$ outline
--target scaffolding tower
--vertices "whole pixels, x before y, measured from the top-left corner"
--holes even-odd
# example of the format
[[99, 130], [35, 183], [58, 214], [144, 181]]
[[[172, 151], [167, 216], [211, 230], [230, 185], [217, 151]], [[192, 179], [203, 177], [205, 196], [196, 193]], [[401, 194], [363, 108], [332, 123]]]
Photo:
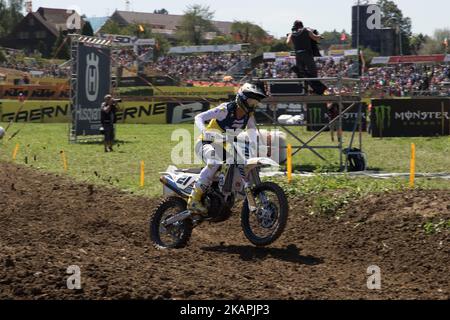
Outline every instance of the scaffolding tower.
[[[359, 137], [359, 153], [363, 152], [363, 117], [361, 87], [361, 78], [330, 77], [328, 78], [305, 78], [283, 79], [254, 79], [257, 81], [264, 83], [269, 92], [269, 97], [263, 101], [270, 106], [275, 106], [271, 108], [273, 115], [263, 111], [262, 114], [270, 120], [277, 127], [281, 128], [297, 141], [300, 145], [292, 146], [293, 155], [297, 154], [302, 150], [308, 150], [322, 160], [328, 162], [326, 158], [320, 154], [319, 150], [330, 149], [335, 149], [339, 151], [340, 163], [340, 170], [347, 173], [349, 166], [349, 161], [348, 157], [356, 153], [352, 152], [357, 132]], [[305, 124], [283, 124], [278, 121], [277, 116], [277, 103], [302, 103], [308, 108], [308, 104], [337, 103], [339, 106], [339, 115], [334, 119], [328, 123], [310, 123], [308, 118]], [[352, 131], [352, 136], [347, 149], [345, 148], [343, 136], [339, 141], [338, 145], [315, 146], [311, 145], [321, 134], [329, 129], [332, 125], [337, 124], [337, 128], [338, 132], [343, 132], [343, 116], [352, 110], [358, 104], [358, 113], [357, 120]], [[332, 82], [336, 84], [338, 94], [325, 96], [313, 95], [308, 95], [304, 92], [297, 94], [271, 94], [270, 89], [273, 84], [300, 84], [303, 88], [307, 88], [310, 81]], [[297, 126], [310, 127], [322, 127], [313, 137], [305, 141], [297, 134], [290, 130], [290, 127], [299, 127]], [[352, 95], [346, 95], [342, 94], [343, 84], [349, 82], [359, 89]], [[348, 108], [343, 106], [350, 103]], [[347, 156], [344, 161], [344, 155], [348, 155]]]

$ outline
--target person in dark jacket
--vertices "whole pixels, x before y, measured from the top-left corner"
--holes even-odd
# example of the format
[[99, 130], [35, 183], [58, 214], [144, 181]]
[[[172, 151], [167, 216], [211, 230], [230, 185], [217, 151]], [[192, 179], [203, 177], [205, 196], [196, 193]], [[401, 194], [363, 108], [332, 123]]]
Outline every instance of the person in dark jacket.
[[[334, 120], [339, 117], [340, 113], [340, 107], [338, 103], [327, 103], [327, 116], [329, 120], [330, 123]], [[339, 124], [337, 121], [330, 125], [331, 138], [332, 142], [335, 142], [335, 132], [337, 132], [338, 141], [341, 142], [342, 140], [343, 133], [341, 129], [340, 128]]]
[[113, 147], [115, 136], [115, 130], [114, 125], [116, 122], [117, 104], [111, 95], [106, 95], [101, 107], [101, 117], [102, 131], [104, 135], [104, 140], [105, 152], [113, 152]]
[[[298, 78], [318, 78], [318, 72], [314, 57], [320, 55], [318, 47], [318, 42], [323, 38], [317, 33], [319, 32], [304, 27], [303, 22], [296, 20], [292, 29], [292, 33], [288, 35], [287, 42], [289, 44], [293, 44], [295, 48], [296, 58], [296, 66], [295, 70], [297, 74]], [[323, 95], [327, 88], [326, 86], [319, 81], [311, 81], [307, 83], [317, 95]]]

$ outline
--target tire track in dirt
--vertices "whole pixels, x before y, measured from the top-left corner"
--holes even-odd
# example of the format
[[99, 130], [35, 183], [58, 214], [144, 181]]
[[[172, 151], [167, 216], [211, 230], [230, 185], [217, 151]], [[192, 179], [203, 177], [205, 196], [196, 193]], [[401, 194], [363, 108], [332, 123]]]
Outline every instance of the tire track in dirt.
[[[138, 197], [111, 189], [73, 182], [66, 178], [0, 162], [0, 248], [0, 299], [248, 299], [449, 299], [450, 277], [450, 235], [448, 230], [432, 235], [425, 235], [422, 225], [431, 219], [450, 219], [450, 194], [445, 191], [415, 191], [370, 196], [352, 205], [341, 219], [310, 215], [305, 201], [293, 199], [291, 203], [291, 215], [286, 233], [274, 246], [265, 249], [252, 247], [243, 236], [237, 211], [231, 220], [219, 225], [204, 225], [195, 230], [190, 247], [178, 251], [158, 252], [151, 247], [148, 238], [148, 217], [159, 200]], [[378, 264], [382, 271], [383, 286], [381, 291], [373, 292], [367, 289], [367, 267]], [[76, 264], [81, 267], [83, 291], [71, 291], [66, 288], [67, 268]]]

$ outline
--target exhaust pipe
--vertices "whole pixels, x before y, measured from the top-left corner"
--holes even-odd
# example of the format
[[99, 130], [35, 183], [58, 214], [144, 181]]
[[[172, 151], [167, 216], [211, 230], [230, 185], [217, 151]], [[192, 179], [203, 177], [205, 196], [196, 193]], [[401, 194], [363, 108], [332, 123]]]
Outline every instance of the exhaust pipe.
[[186, 197], [186, 195], [177, 187], [175, 182], [173, 180], [166, 176], [162, 176], [161, 178], [160, 176], [160, 182], [165, 186], [182, 198], [185, 199]]

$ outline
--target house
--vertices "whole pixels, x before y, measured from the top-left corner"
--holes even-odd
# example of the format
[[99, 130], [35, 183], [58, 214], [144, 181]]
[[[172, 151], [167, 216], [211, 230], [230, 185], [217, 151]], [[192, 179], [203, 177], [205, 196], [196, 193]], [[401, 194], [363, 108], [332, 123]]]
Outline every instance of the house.
[[37, 50], [41, 51], [46, 56], [50, 56], [53, 48], [59, 35], [60, 30], [67, 33], [68, 27], [72, 24], [78, 31], [83, 26], [84, 22], [78, 13], [64, 9], [47, 8], [41, 7], [36, 11], [28, 13], [16, 26], [10, 34], [4, 38], [0, 40], [0, 44], [5, 47], [24, 50], [30, 52]]
[[[152, 33], [157, 33], [165, 35], [170, 38], [175, 38], [175, 33], [181, 26], [183, 15], [160, 14], [125, 11], [118, 11], [120, 10], [114, 12], [110, 19], [122, 27], [134, 24], [144, 24], [152, 27]], [[212, 21], [213, 24], [217, 29], [220, 34], [229, 35], [232, 33], [231, 28], [233, 22]], [[215, 36], [209, 33], [209, 37], [213, 37]]]

